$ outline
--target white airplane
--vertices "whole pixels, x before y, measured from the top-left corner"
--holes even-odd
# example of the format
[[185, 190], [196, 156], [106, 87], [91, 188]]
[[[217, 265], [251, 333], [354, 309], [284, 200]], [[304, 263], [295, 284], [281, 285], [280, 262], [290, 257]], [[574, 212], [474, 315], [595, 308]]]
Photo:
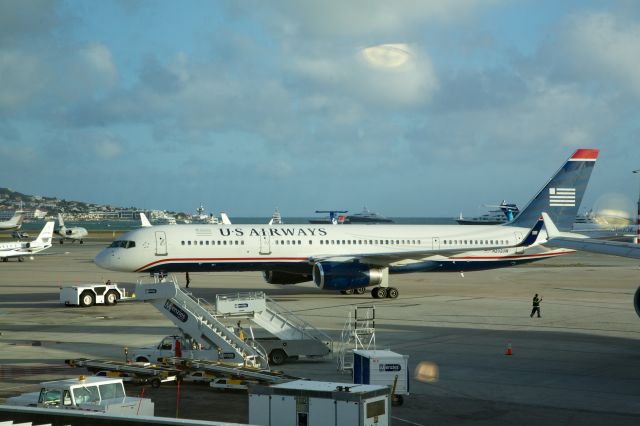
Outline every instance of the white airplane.
[[358, 225], [342, 226], [320, 225], [203, 225], [159, 226], [134, 230], [121, 236], [96, 256], [95, 261], [102, 268], [119, 271], [156, 273], [222, 271], [262, 271], [266, 282], [274, 284], [293, 284], [312, 280], [320, 289], [362, 294], [367, 286], [374, 286], [371, 291], [373, 298], [398, 297], [398, 288], [389, 287], [389, 273], [427, 272], [443, 271], [459, 272], [497, 268], [530, 262], [573, 252], [565, 249], [551, 250], [541, 246], [536, 241], [542, 222], [538, 220], [542, 211], [547, 211], [563, 229], [570, 229], [580, 205], [599, 151], [594, 149], [578, 149], [512, 222], [502, 225]]
[[3, 262], [7, 262], [10, 257], [17, 257], [20, 262], [24, 261], [24, 256], [31, 256], [41, 251], [51, 247], [52, 238], [55, 221], [48, 221], [36, 239], [30, 242], [20, 242], [0, 243], [0, 258]]
[[16, 230], [20, 229], [23, 221], [25, 212], [21, 210], [17, 210], [14, 214], [9, 220], [0, 222], [0, 231], [9, 231]]
[[62, 214], [58, 213], [59, 229], [55, 233], [60, 236], [59, 240], [60, 244], [64, 244], [64, 240], [70, 240], [73, 242], [78, 241], [83, 245], [83, 238], [87, 236], [88, 232], [85, 228], [81, 227], [71, 227], [67, 228], [64, 223], [62, 216]]
[[[578, 234], [559, 231], [555, 224], [546, 212], [542, 212], [543, 218], [548, 240], [545, 245], [557, 247], [570, 248], [576, 250], [631, 258], [640, 259], [640, 244], [594, 239]], [[638, 287], [634, 296], [633, 304], [638, 316], [640, 316], [640, 287]]]

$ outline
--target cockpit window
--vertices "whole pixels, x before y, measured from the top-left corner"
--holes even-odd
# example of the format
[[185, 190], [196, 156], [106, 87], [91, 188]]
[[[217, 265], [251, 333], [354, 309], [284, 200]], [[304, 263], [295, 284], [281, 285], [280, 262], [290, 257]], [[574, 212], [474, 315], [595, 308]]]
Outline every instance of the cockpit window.
[[114, 248], [124, 248], [126, 249], [135, 247], [135, 241], [118, 240], [114, 240], [109, 247]]

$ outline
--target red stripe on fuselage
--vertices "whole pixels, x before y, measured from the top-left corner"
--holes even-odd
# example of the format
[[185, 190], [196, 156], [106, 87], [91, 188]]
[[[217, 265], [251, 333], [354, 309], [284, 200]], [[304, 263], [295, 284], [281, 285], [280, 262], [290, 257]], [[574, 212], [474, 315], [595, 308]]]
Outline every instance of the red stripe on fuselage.
[[154, 262], [148, 264], [136, 270], [136, 272], [144, 271], [146, 269], [157, 264], [180, 261], [199, 262], [207, 262], [216, 261], [220, 262], [241, 261], [308, 261], [308, 258], [283, 257], [273, 258], [267, 258], [261, 257], [259, 258], [173, 258], [161, 259]]
[[[200, 262], [198, 263], [216, 261], [220, 262], [243, 261], [260, 261], [264, 262], [279, 261], [308, 261], [308, 258], [283, 257], [275, 258], [267, 258], [262, 257], [258, 258], [179, 258], [161, 259], [146, 265], [136, 270], [136, 272], [143, 271], [148, 268], [163, 263], [188, 261], [189, 262]], [[529, 258], [542, 257], [552, 257], [560, 255], [575, 253], [575, 250], [569, 250], [569, 251], [549, 253], [545, 253], [525, 255], [495, 256], [482, 256], [452, 257], [447, 259], [451, 261], [462, 260], [492, 260]]]
[[568, 251], [548, 253], [544, 253], [524, 255], [497, 256], [475, 256], [457, 257], [453, 257], [447, 258], [450, 260], [484, 260], [493, 259], [497, 260], [502, 259], [527, 258], [540, 257], [552, 257], [554, 256], [575, 253], [575, 250], [568, 250]]

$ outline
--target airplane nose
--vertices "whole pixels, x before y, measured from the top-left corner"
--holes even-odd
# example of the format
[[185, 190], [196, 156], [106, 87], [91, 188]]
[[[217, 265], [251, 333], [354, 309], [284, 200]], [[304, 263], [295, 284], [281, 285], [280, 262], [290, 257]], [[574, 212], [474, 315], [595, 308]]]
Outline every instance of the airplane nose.
[[100, 267], [104, 269], [110, 269], [111, 263], [111, 259], [113, 258], [113, 254], [111, 250], [107, 249], [103, 249], [102, 251], [98, 253], [94, 259], [94, 263], [98, 265]]

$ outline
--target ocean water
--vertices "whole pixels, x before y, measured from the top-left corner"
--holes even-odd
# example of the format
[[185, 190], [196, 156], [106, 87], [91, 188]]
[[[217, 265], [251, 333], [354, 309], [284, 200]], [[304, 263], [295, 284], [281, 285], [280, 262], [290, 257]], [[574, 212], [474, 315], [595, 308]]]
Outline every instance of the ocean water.
[[[85, 228], [90, 232], [93, 230], [100, 230], [127, 231], [141, 227], [139, 221], [128, 221], [124, 220], [118, 221], [90, 221], [78, 222], [65, 220], [66, 227], [75, 226], [80, 226]], [[449, 218], [435, 217], [431, 218], [411, 217], [393, 217], [394, 224], [456, 224], [455, 218]], [[267, 224], [272, 217], [232, 217], [231, 220], [233, 224]], [[284, 224], [308, 224], [310, 219], [317, 219], [317, 217], [283, 217]], [[44, 221], [36, 221], [34, 222], [24, 223], [21, 229], [22, 231], [33, 232], [38, 231], [44, 226]], [[56, 228], [58, 228], [57, 221]]]

